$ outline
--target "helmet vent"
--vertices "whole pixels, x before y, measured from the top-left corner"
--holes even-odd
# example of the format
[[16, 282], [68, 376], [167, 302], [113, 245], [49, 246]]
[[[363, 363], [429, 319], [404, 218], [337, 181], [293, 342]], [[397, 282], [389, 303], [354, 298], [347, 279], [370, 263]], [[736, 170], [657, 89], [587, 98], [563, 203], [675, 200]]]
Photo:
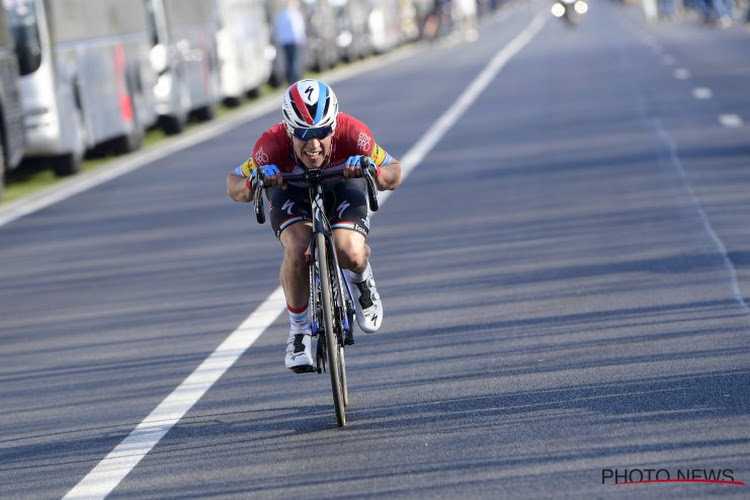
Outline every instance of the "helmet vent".
[[[291, 101], [291, 105], [294, 111], [294, 115], [297, 116], [301, 116], [302, 114], [294, 101]], [[294, 121], [293, 119], [292, 121]]]

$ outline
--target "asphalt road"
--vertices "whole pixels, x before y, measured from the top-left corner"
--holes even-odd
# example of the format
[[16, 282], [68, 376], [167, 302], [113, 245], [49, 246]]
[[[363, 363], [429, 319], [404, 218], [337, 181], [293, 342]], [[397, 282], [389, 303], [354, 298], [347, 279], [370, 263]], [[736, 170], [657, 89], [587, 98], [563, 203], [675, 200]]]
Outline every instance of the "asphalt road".
[[[548, 15], [545, 3], [518, 6], [482, 23], [478, 42], [426, 45], [334, 83], [343, 110], [367, 121], [380, 144], [396, 157], [414, 158], [414, 149], [491, 61], [540, 14], [545, 24], [503, 67], [421, 158], [373, 219], [372, 261], [387, 316], [377, 335], [360, 334], [347, 359], [351, 398], [348, 428], [337, 429], [326, 376], [290, 374], [282, 365], [288, 322], [281, 314], [112, 489], [109, 498], [461, 498], [748, 497], [750, 472], [750, 210], [750, 32], [741, 27], [715, 30], [692, 21], [648, 27], [638, 8], [597, 0], [575, 30]], [[0, 227], [0, 498], [59, 499], [74, 488], [156, 408], [278, 287], [279, 247], [268, 228], [254, 223], [250, 206], [232, 203], [225, 195], [225, 174], [246, 157], [256, 135], [279, 118], [276, 110]], [[661, 471], [656, 479], [719, 479], [725, 483], [671, 482], [616, 486], [606, 474], [613, 469], [637, 482], [650, 470]]]

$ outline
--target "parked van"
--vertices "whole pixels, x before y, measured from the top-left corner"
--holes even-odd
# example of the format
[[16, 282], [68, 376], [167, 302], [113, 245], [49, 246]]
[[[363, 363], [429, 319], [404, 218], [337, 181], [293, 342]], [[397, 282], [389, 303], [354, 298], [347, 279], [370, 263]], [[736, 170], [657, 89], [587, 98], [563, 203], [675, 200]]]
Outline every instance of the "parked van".
[[145, 3], [151, 27], [151, 44], [150, 55], [152, 67], [157, 74], [157, 82], [152, 88], [161, 127], [168, 134], [181, 133], [191, 114], [201, 121], [207, 121], [215, 116], [221, 97], [220, 72], [216, 40], [218, 25], [218, 7], [214, 0], [138, 0]]
[[316, 72], [326, 71], [337, 65], [339, 61], [339, 50], [336, 40], [338, 34], [337, 15], [329, 0], [302, 0], [301, 4], [305, 13], [307, 34], [307, 68]]
[[370, 8], [368, 0], [331, 0], [331, 4], [336, 12], [337, 26], [337, 33], [336, 42], [339, 49], [340, 59], [346, 62], [352, 62], [369, 56], [373, 54], [372, 38], [369, 30], [368, 19]]
[[396, 47], [401, 41], [401, 11], [400, 0], [370, 0], [370, 11], [368, 21], [369, 32], [371, 35], [371, 42], [375, 52], [381, 54], [388, 52]]
[[5, 10], [0, 7], [0, 198], [2, 198], [5, 173], [14, 170], [21, 162], [24, 152], [25, 140], [23, 118], [19, 88], [19, 69], [12, 35]]
[[219, 27], [217, 35], [218, 54], [221, 71], [221, 81], [222, 95], [226, 104], [230, 106], [237, 106], [245, 95], [253, 97], [258, 96], [261, 87], [268, 81], [271, 74], [272, 61], [276, 53], [271, 40], [271, 29], [269, 25], [263, 0], [217, 0], [219, 9]]
[[26, 156], [47, 158], [58, 175], [72, 174], [80, 170], [85, 150], [110, 142], [117, 154], [139, 149], [146, 129], [155, 119], [151, 93], [154, 77], [148, 58], [149, 42], [147, 20], [143, 0], [3, 0], [15, 40], [22, 77], [20, 83], [21, 102], [25, 116]]

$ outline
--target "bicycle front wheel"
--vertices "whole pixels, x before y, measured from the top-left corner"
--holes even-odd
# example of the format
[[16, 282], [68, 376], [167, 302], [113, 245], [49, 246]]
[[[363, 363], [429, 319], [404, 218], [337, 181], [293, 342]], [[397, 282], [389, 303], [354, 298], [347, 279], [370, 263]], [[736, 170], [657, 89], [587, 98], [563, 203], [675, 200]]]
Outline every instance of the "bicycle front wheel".
[[324, 235], [319, 233], [316, 237], [316, 246], [318, 253], [318, 260], [320, 267], [320, 278], [324, 327], [327, 353], [328, 357], [328, 369], [331, 379], [334, 404], [338, 425], [342, 426], [346, 425], [345, 407], [347, 402], [345, 383], [345, 376], [341, 376], [344, 369], [343, 360], [339, 355], [339, 342], [336, 334], [337, 326], [334, 321], [335, 316], [334, 311], [335, 306], [332, 286], [331, 275], [329, 271], [328, 246]]

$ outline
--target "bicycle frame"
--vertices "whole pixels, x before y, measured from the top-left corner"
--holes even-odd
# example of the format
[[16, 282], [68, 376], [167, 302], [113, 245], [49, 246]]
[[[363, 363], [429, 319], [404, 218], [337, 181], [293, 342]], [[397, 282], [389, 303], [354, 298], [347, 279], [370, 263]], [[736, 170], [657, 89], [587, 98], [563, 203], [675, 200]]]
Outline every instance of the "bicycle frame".
[[[313, 223], [310, 253], [310, 303], [312, 307], [313, 315], [312, 326], [313, 336], [318, 336], [322, 332], [320, 312], [321, 304], [318, 294], [321, 284], [320, 280], [321, 242], [325, 245], [326, 249], [325, 253], [330, 261], [329, 271], [338, 271], [330, 273], [332, 297], [334, 304], [334, 322], [342, 327], [340, 332], [336, 332], [342, 345], [350, 345], [354, 344], [353, 331], [354, 304], [352, 292], [345, 272], [340, 268], [335, 248], [331, 226], [324, 209], [322, 180], [326, 178], [320, 170], [311, 170], [304, 174], [308, 183], [308, 194], [311, 205]], [[318, 373], [321, 373], [321, 361], [325, 364], [325, 356], [321, 356], [320, 339], [318, 347]]]

